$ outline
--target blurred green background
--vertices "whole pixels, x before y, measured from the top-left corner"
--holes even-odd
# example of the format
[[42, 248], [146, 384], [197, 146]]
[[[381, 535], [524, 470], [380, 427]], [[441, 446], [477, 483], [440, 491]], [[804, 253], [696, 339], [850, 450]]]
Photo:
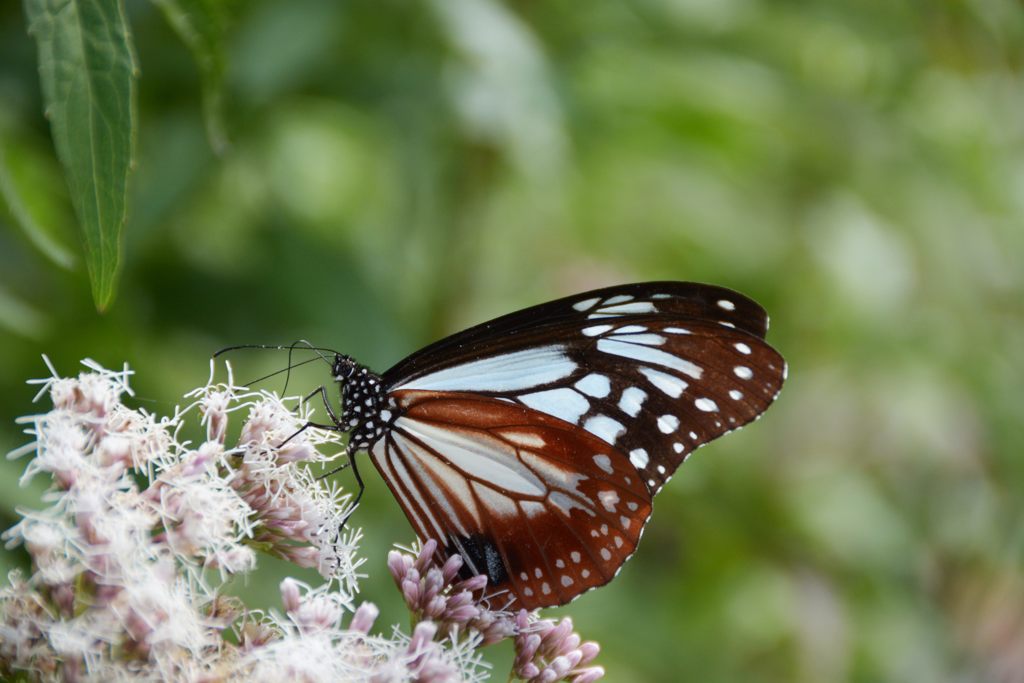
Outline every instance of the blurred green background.
[[[218, 157], [205, 139], [198, 72], [187, 51], [152, 4], [127, 3], [141, 68], [139, 144], [119, 297], [105, 316], [94, 310], [69, 203], [47, 201], [49, 243], [25, 236], [5, 207], [0, 218], [0, 451], [24, 442], [12, 418], [33, 411], [25, 379], [45, 375], [41, 352], [70, 374], [83, 356], [136, 369], [139, 406], [168, 413], [184, 391], [206, 381], [210, 352], [231, 343], [309, 340], [348, 352], [379, 371], [438, 336], [519, 307], [592, 287], [650, 279], [704, 280], [738, 289], [764, 304], [774, 319], [769, 339], [790, 361], [790, 382], [764, 420], [699, 452], [661, 493], [639, 551], [613, 583], [564, 608], [586, 638], [598, 639], [610, 681], [787, 682], [1024, 682], [1024, 433], [1024, 73], [1024, 9], [1014, 0], [911, 1], [625, 0], [614, 2], [439, 0], [433, 2], [264, 0], [229, 5], [225, 123], [231, 147]], [[0, 4], [0, 129], [5, 148], [51, 194], [62, 185], [40, 99], [35, 51], [17, 2]], [[406, 620], [385, 567], [386, 548], [413, 535], [383, 483], [372, 474], [356, 523], [365, 530], [365, 597], [382, 605], [381, 627]], [[16, 487], [25, 461], [2, 462], [2, 526], [15, 522], [14, 506], [35, 504], [39, 490]], [[241, 591], [255, 605], [277, 605], [276, 584], [291, 568], [269, 559]], [[236, 358], [242, 379], [281, 367], [283, 357], [269, 352]], [[486, 652], [504, 681], [510, 650]], [[26, 562], [19, 550], [0, 554], [6, 568]]]

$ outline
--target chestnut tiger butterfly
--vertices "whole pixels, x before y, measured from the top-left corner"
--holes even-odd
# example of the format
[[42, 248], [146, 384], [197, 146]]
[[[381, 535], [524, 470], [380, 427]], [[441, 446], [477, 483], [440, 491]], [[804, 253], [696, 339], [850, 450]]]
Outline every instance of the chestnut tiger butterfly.
[[349, 461], [363, 490], [352, 454], [365, 449], [421, 540], [436, 539], [440, 561], [457, 552], [463, 557], [463, 573], [488, 575], [488, 591], [508, 591], [514, 606], [529, 609], [559, 605], [611, 580], [636, 548], [657, 493], [694, 449], [759, 417], [777, 397], [787, 373], [784, 360], [765, 340], [769, 317], [755, 301], [723, 287], [684, 282], [650, 282], [609, 287], [566, 297], [511, 313], [444, 338], [416, 352], [379, 376], [346, 355], [335, 354], [331, 371], [343, 397], [340, 417], [329, 408], [332, 425], [314, 425], [349, 433]]

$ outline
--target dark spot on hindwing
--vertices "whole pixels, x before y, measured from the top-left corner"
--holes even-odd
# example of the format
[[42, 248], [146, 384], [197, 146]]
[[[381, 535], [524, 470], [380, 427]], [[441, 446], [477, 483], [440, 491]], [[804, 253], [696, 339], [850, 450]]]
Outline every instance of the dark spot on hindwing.
[[447, 555], [461, 554], [465, 561], [460, 571], [460, 576], [466, 580], [479, 573], [485, 573], [488, 577], [489, 586], [496, 586], [504, 583], [509, 580], [501, 555], [494, 543], [489, 537], [481, 534], [472, 535], [454, 537], [445, 549]]

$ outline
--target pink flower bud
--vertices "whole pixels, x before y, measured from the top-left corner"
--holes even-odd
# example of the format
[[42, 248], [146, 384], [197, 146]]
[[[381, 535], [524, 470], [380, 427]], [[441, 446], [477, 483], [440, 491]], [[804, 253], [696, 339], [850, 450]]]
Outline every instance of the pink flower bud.
[[591, 667], [580, 670], [572, 679], [573, 683], [592, 683], [604, 677], [605, 672], [603, 667], [597, 666], [595, 667]]
[[368, 635], [375, 621], [379, 615], [379, 610], [373, 603], [363, 602], [356, 611], [351, 620], [349, 626], [349, 630]]
[[293, 579], [289, 577], [283, 580], [280, 584], [281, 599], [287, 613], [293, 613], [297, 611], [301, 604], [301, 596], [298, 583]]

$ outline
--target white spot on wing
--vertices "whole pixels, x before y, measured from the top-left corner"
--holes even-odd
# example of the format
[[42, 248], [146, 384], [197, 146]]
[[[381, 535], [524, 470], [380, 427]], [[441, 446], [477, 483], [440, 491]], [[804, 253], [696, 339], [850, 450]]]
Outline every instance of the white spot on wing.
[[663, 433], [668, 434], [672, 433], [678, 429], [680, 423], [679, 418], [674, 415], [667, 414], [659, 417], [657, 423], [659, 430]]
[[608, 474], [613, 474], [614, 470], [613, 470], [609, 456], [602, 454], [593, 455], [593, 462], [603, 471]]
[[678, 398], [683, 392], [687, 388], [688, 384], [677, 377], [654, 369], [641, 367], [640, 371], [654, 386], [672, 398]]
[[521, 501], [519, 504], [527, 516], [528, 519], [535, 519], [543, 516], [547, 514], [547, 510], [544, 505], [535, 501]]
[[577, 368], [576, 363], [568, 358], [563, 345], [552, 345], [513, 352], [456, 365], [433, 372], [400, 385], [396, 389], [408, 389], [446, 391], [496, 391], [500, 392], [522, 390], [550, 383], [568, 376]]
[[584, 311], [590, 308], [599, 301], [599, 298], [595, 297], [579, 301], [572, 306], [575, 310], [580, 311]]
[[512, 429], [502, 432], [502, 436], [515, 444], [515, 445], [531, 449], [538, 449], [543, 448], [546, 444], [545, 440], [540, 436], [532, 432], [515, 429]]
[[633, 300], [635, 298], [631, 295], [622, 294], [611, 297], [603, 302], [602, 307], [628, 302]]
[[717, 302], [717, 305], [724, 310], [732, 311], [736, 308], [734, 303], [728, 300], [722, 299]]
[[642, 325], [627, 325], [616, 329], [615, 334], [631, 334], [643, 332], [647, 331], [647, 327]]
[[611, 385], [607, 376], [595, 373], [591, 373], [575, 383], [575, 387], [583, 393], [596, 398], [602, 398], [608, 395], [611, 390]]
[[597, 415], [588, 419], [583, 425], [585, 429], [610, 444], [614, 445], [616, 439], [625, 431], [625, 427], [617, 421], [604, 415]]
[[662, 329], [664, 332], [674, 334], [679, 334], [683, 335], [692, 334], [692, 333], [689, 329], [677, 327], [666, 327]]
[[666, 343], [666, 338], [660, 335], [651, 333], [641, 334], [618, 335], [618, 331], [616, 334], [609, 335], [609, 339], [616, 339], [622, 341], [649, 346], [660, 346]]
[[649, 461], [649, 456], [645, 449], [640, 448], [632, 450], [629, 454], [630, 461], [636, 469], [640, 469], [645, 468]]
[[701, 379], [703, 369], [691, 362], [661, 350], [646, 347], [611, 339], [599, 339], [596, 345], [598, 350], [610, 354], [665, 366], [674, 369], [695, 379]]
[[612, 329], [614, 325], [606, 324], [601, 324], [599, 325], [593, 325], [582, 329], [582, 333], [587, 336], [597, 336]]
[[[471, 484], [474, 494], [473, 499], [482, 501], [482, 505], [486, 508], [488, 515], [492, 517], [519, 520], [519, 508], [514, 500], [508, 496], [497, 493], [493, 490], [497, 482], [485, 486], [474, 480]], [[433, 462], [438, 462], [438, 458], [431, 458]], [[464, 500], [460, 497], [456, 496], [456, 500]]]
[[729, 390], [729, 396], [734, 400], [740, 400], [743, 396], [741, 391], [735, 390]]
[[640, 411], [643, 403], [647, 397], [647, 393], [637, 387], [628, 387], [623, 392], [618, 405], [621, 410], [632, 417], [636, 417]]
[[738, 342], [734, 344], [734, 348], [741, 353], [745, 355], [751, 354], [751, 348], [746, 344], [742, 342]]
[[615, 305], [606, 306], [602, 306], [597, 310], [601, 313], [614, 315], [623, 314], [653, 313], [657, 312], [657, 308], [651, 302], [634, 302]]
[[598, 497], [605, 509], [609, 512], [614, 512], [616, 506], [619, 502], [619, 495], [613, 490], [609, 490], [607, 491], [602, 491], [598, 493]]
[[572, 509], [578, 509], [590, 516], [595, 515], [590, 507], [585, 507], [578, 502], [573, 498], [559, 491], [555, 491], [549, 495], [549, 503], [557, 507], [567, 518], [571, 518]]
[[749, 367], [745, 366], [736, 366], [733, 371], [736, 376], [742, 379], [748, 380], [753, 377], [753, 372]]
[[694, 405], [700, 410], [704, 412], [718, 412], [718, 405], [712, 400], [707, 398], [702, 397], [695, 400]]
[[574, 390], [567, 388], [561, 388], [526, 394], [519, 396], [519, 400], [529, 407], [574, 424], [578, 424], [580, 416], [589, 410], [590, 404], [586, 398]]

